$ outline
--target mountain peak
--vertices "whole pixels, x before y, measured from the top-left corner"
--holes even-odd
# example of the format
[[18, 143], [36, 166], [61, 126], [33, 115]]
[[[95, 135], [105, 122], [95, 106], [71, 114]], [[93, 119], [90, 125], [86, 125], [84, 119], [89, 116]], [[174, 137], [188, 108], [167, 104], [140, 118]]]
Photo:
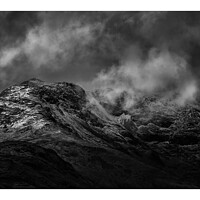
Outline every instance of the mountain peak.
[[34, 81], [41, 82], [45, 82], [43, 81], [42, 80], [35, 77], [28, 80], [30, 81]]
[[40, 84], [45, 83], [45, 82], [37, 78], [31, 78], [31, 79], [24, 81], [19, 85], [27, 85], [36, 84]]

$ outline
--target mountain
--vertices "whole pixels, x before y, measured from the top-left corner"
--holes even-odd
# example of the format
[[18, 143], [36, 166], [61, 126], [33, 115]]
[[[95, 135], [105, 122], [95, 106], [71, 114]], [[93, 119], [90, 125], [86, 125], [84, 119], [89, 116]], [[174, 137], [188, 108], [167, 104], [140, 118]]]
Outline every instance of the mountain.
[[71, 83], [62, 82], [54, 83], [47, 83], [37, 79], [32, 79], [8, 88], [1, 92], [0, 99], [0, 188], [200, 188], [200, 173], [199, 166], [200, 162], [199, 127], [200, 108], [196, 105], [189, 105], [178, 108], [174, 105], [167, 105], [154, 99], [145, 98], [140, 100], [132, 112], [122, 110], [119, 106], [105, 105], [98, 96], [98, 92], [87, 92], [79, 86]]

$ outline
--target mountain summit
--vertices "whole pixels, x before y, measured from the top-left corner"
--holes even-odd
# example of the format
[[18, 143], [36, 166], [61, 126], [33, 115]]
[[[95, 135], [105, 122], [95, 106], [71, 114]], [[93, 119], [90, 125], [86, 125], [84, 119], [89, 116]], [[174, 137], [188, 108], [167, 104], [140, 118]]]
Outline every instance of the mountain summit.
[[101, 101], [94, 93], [85, 91], [80, 86], [70, 83], [63, 82], [53, 83], [47, 83], [37, 79], [31, 79], [17, 85], [11, 86], [0, 93], [0, 163], [1, 167], [0, 174], [0, 188], [7, 188], [196, 188], [200, 187], [200, 175], [199, 166], [200, 162], [199, 147], [199, 123], [200, 111], [198, 107], [188, 106], [178, 109], [173, 113], [167, 113], [156, 110], [150, 110], [155, 102], [146, 101], [137, 108], [134, 112], [115, 115]]

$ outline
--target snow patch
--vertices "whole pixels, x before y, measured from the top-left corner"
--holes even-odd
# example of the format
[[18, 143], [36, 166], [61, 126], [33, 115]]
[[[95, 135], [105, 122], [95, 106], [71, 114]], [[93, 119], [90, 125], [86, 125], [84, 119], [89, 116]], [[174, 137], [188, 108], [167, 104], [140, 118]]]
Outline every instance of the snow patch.
[[35, 130], [40, 129], [43, 127], [47, 124], [48, 124], [45, 120], [41, 119], [40, 119], [36, 121], [32, 124], [32, 128], [37, 129]]

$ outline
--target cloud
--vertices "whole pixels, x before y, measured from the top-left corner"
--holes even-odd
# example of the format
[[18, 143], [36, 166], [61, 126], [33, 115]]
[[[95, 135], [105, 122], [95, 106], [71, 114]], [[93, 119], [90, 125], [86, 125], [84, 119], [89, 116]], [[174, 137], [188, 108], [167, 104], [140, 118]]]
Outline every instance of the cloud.
[[198, 89], [197, 84], [195, 80], [192, 80], [188, 82], [184, 85], [185, 86], [181, 88], [180, 93], [180, 94], [175, 100], [177, 104], [183, 106], [187, 103], [190, 102], [188, 103], [195, 101], [197, 95]]
[[[133, 99], [137, 99], [137, 95], [160, 93], [161, 96], [169, 96], [174, 94], [174, 100], [179, 97], [186, 100], [177, 100], [178, 103], [183, 104], [194, 97], [198, 89], [200, 72], [199, 68], [200, 62], [200, 39], [200, 16], [199, 12], [34, 12], [31, 14], [22, 12], [14, 13], [13, 12], [0, 15], [1, 28], [0, 31], [1, 40], [0, 57], [0, 87], [4, 88], [10, 85], [32, 77], [36, 77], [50, 82], [57, 81], [63, 81], [72, 82], [80, 84], [87, 89], [96, 88], [112, 88], [113, 90], [105, 90], [109, 100], [114, 102], [122, 93], [125, 97], [124, 107], [131, 107], [134, 103]], [[190, 90], [194, 92], [185, 92]], [[96, 77], [92, 83], [91, 81]]]
[[2, 50], [2, 51], [0, 55], [0, 65], [1, 69], [2, 67], [6, 67], [7, 65], [12, 64], [12, 61], [20, 54], [21, 50], [20, 48], [10, 48]]
[[[171, 98], [176, 104], [182, 105], [189, 101], [194, 100], [195, 93], [197, 92], [197, 86], [194, 78], [190, 72], [190, 69], [187, 62], [184, 58], [177, 55], [173, 53], [166, 49], [159, 50], [154, 48], [150, 49], [148, 53], [148, 57], [144, 60], [141, 56], [139, 47], [137, 45], [135, 48], [131, 48], [131, 53], [134, 53], [130, 60], [127, 57], [121, 65], [117, 67], [113, 67], [107, 71], [101, 71], [93, 81], [94, 88], [99, 88], [103, 91], [103, 95], [110, 103], [115, 104], [117, 99], [126, 92], [126, 95], [124, 101], [124, 109], [128, 109], [134, 106], [135, 101], [140, 97], [147, 95], [158, 95], [162, 98]], [[107, 90], [107, 88], [111, 88], [111, 90]]]
[[78, 21], [74, 21], [61, 28], [53, 30], [45, 24], [45, 23], [30, 30], [28, 32], [24, 41], [14, 47], [8, 48], [3, 49], [0, 58], [0, 67], [5, 67], [11, 64], [17, 57], [21, 55], [25, 55], [31, 63], [33, 67], [38, 68], [43, 66], [47, 66], [59, 68], [59, 66], [53, 66], [52, 63], [53, 61], [55, 63], [57, 59], [63, 59], [66, 63], [70, 61], [77, 46], [84, 49], [85, 46], [90, 43], [93, 39], [92, 31], [94, 31], [97, 27], [89, 25], [83, 25]]

